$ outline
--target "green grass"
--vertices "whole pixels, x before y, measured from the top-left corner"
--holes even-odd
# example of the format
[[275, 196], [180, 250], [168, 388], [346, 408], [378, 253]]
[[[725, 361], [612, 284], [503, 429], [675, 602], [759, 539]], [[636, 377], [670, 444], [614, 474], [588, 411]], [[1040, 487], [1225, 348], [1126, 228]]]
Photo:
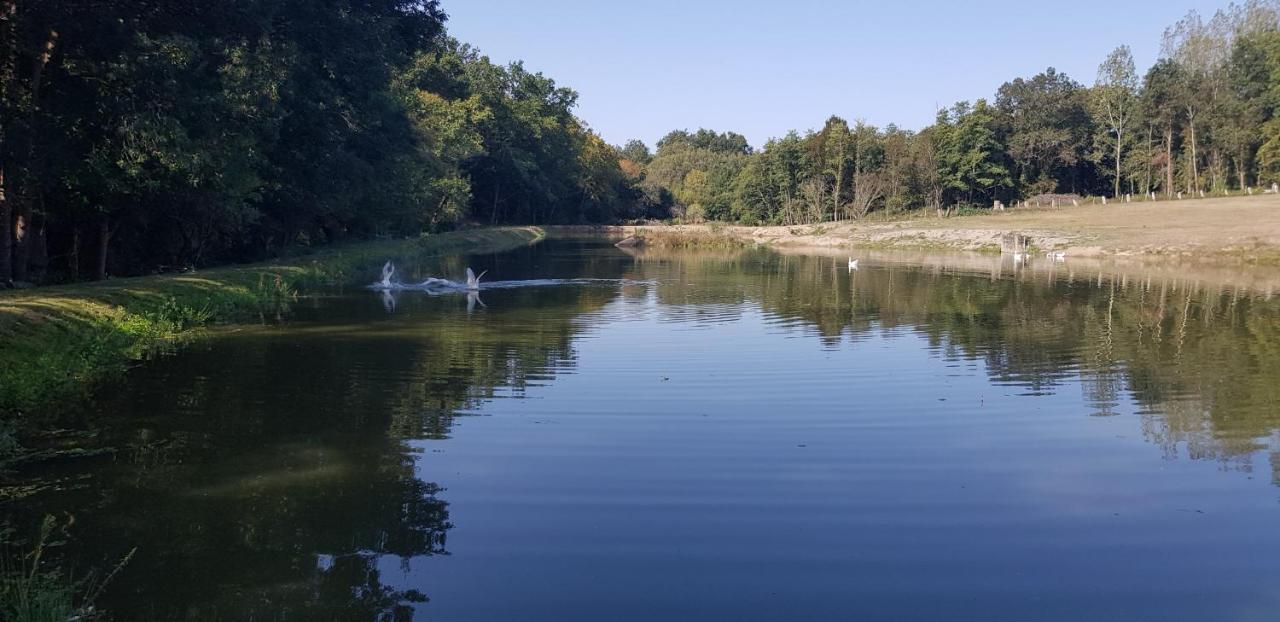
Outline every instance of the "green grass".
[[709, 228], [707, 232], [673, 231], [665, 231], [649, 229], [637, 231], [636, 235], [644, 239], [645, 247], [668, 249], [685, 248], [712, 249], [736, 249], [745, 248], [751, 245], [750, 241], [739, 238], [724, 230], [723, 226], [719, 228]]
[[0, 619], [15, 622], [66, 622], [70, 620], [98, 619], [93, 603], [135, 554], [136, 548], [130, 551], [108, 574], [100, 576], [95, 570], [80, 578], [70, 576], [50, 561], [49, 554], [65, 544], [75, 520], [69, 516], [61, 522], [52, 516], [45, 516], [30, 547], [14, 542], [14, 528], [6, 527], [0, 534]]
[[[545, 235], [538, 228], [495, 228], [427, 236], [414, 240], [377, 241], [347, 245], [277, 262], [212, 269], [196, 273], [116, 279], [105, 282], [0, 293], [0, 431], [0, 437], [21, 428], [75, 400], [81, 400], [102, 381], [122, 373], [133, 362], [180, 345], [207, 325], [273, 318], [283, 314], [298, 295], [327, 285], [369, 282], [387, 258], [401, 259], [466, 252], [494, 252], [533, 243]], [[0, 438], [0, 448], [12, 444], [11, 439]]]

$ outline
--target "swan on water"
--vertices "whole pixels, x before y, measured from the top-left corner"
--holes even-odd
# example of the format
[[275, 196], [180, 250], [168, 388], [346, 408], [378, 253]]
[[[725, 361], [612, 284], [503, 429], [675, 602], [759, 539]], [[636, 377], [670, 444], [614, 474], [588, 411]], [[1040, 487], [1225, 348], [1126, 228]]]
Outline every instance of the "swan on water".
[[382, 269], [382, 277], [379, 285], [384, 289], [389, 289], [392, 287], [391, 278], [395, 271], [394, 265], [388, 260], [384, 265]]
[[430, 277], [417, 284], [407, 284], [396, 282], [392, 280], [396, 270], [394, 264], [389, 260], [383, 266], [380, 280], [370, 285], [369, 289], [389, 291], [414, 290], [433, 291], [449, 290], [462, 291], [477, 291], [481, 289], [481, 279], [488, 271], [482, 272], [477, 276], [469, 266], [466, 270], [466, 282], [457, 282], [442, 278]]
[[487, 272], [487, 270], [480, 273], [480, 275], [476, 275], [469, 266], [466, 270], [466, 289], [473, 291], [480, 290], [480, 280]]
[[851, 257], [848, 260], [848, 268], [850, 271], [857, 270], [859, 265], [859, 260]]
[[1066, 257], [1066, 253], [1063, 251], [1052, 251], [1046, 253], [1046, 257], [1055, 261], [1060, 262], [1065, 261]]

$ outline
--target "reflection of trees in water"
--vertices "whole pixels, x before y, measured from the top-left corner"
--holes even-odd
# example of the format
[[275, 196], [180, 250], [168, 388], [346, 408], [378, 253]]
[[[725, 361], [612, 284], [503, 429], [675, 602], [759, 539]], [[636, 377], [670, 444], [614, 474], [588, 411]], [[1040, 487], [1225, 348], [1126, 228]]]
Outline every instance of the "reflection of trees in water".
[[384, 558], [402, 560], [446, 553], [449, 512], [438, 485], [417, 478], [411, 453], [401, 441], [357, 438], [345, 441], [324, 430], [314, 438], [270, 439], [242, 447], [217, 442], [173, 448], [164, 460], [152, 452], [124, 451], [117, 462], [96, 464], [93, 484], [49, 498], [37, 497], [8, 515], [20, 525], [45, 513], [69, 512], [78, 517], [63, 566], [80, 569], [118, 558], [135, 545], [139, 552], [97, 603], [119, 619], [404, 619], [408, 605], [423, 595], [389, 585], [383, 578]]
[[390, 409], [392, 434], [404, 438], [446, 438], [456, 414], [476, 409], [484, 401], [495, 398], [499, 392], [520, 397], [532, 386], [552, 379], [557, 371], [577, 364], [571, 344], [579, 329], [575, 319], [582, 314], [597, 310], [618, 295], [615, 288], [589, 288], [551, 287], [505, 290], [492, 297], [504, 296], [503, 304], [491, 306], [484, 321], [475, 321], [464, 316], [439, 317], [415, 327], [413, 334], [419, 346], [406, 360], [410, 368], [406, 375], [414, 381], [401, 385]]
[[[719, 305], [751, 300], [772, 316], [804, 320], [828, 346], [875, 332], [909, 329], [925, 336], [939, 356], [983, 360], [993, 382], [1017, 386], [1032, 394], [1053, 393], [1075, 378], [1094, 415], [1115, 415], [1128, 394], [1139, 404], [1147, 437], [1174, 458], [1182, 447], [1190, 458], [1218, 460], [1239, 468], [1248, 468], [1253, 452], [1270, 448], [1273, 465], [1280, 464], [1278, 436], [1280, 425], [1280, 301], [1264, 299], [1236, 289], [1215, 288], [1190, 281], [1157, 281], [1089, 275], [1069, 281], [986, 275], [947, 270], [942, 267], [866, 266], [850, 274], [841, 258], [782, 255], [758, 250], [739, 253], [647, 254], [639, 260], [650, 265], [649, 278], [677, 271], [682, 278], [664, 279], [659, 291], [662, 302]], [[1280, 484], [1280, 469], [1272, 477]]]
[[[495, 291], [490, 309], [469, 317], [457, 297], [402, 299], [395, 316], [387, 316], [376, 298], [330, 301], [338, 320], [303, 323], [283, 331], [226, 335], [202, 345], [199, 355], [178, 357], [138, 370], [124, 390], [99, 400], [99, 418], [121, 452], [116, 462], [105, 466], [83, 490], [51, 497], [27, 508], [32, 516], [68, 508], [78, 515], [79, 559], [94, 560], [120, 557], [111, 547], [139, 545], [139, 553], [99, 604], [123, 619], [407, 619], [431, 586], [399, 589], [385, 579], [386, 569], [418, 557], [445, 554], [450, 515], [440, 487], [420, 472], [408, 439], [446, 437], [455, 415], [503, 392], [519, 393], [574, 363], [575, 317], [597, 310], [618, 295], [615, 288], [565, 288]], [[628, 263], [618, 256], [616, 270]]]
[[[382, 574], [399, 560], [446, 553], [449, 514], [443, 491], [416, 467], [408, 439], [447, 437], [455, 416], [505, 393], [518, 395], [575, 363], [572, 345], [583, 317], [620, 295], [615, 288], [545, 288], [493, 292], [489, 308], [468, 317], [461, 300], [405, 296], [390, 317], [373, 296], [328, 305], [351, 304], [340, 321], [303, 323], [286, 331], [222, 336], [198, 355], [177, 357], [138, 371], [127, 391], [98, 403], [121, 454], [82, 489], [26, 506], [22, 512], [75, 511], [88, 565], [102, 563], [137, 545], [139, 554], [100, 603], [123, 619], [225, 618], [366, 619], [407, 617], [413, 602], [430, 594], [397, 589]], [[876, 332], [914, 331], [927, 339], [939, 357], [984, 361], [992, 380], [1034, 393], [1052, 393], [1077, 378], [1094, 414], [1114, 414], [1127, 395], [1138, 402], [1146, 436], [1167, 451], [1247, 469], [1256, 450], [1271, 447], [1271, 468], [1280, 474], [1280, 303], [1184, 283], [1104, 280], [1041, 283], [928, 269], [868, 266], [849, 274], [840, 261], [751, 251], [731, 254], [680, 253], [639, 259], [642, 277], [657, 279], [658, 316], [714, 324], [757, 304], [775, 326], [805, 324], [829, 347], [859, 341]], [[619, 278], [632, 261], [618, 254], [594, 254], [580, 273], [550, 276]], [[512, 262], [503, 277], [519, 279], [518, 262]]]
[[120, 488], [114, 491], [132, 512], [110, 507], [95, 515], [109, 516], [109, 522], [95, 525], [104, 533], [84, 534], [86, 541], [103, 543], [132, 537], [141, 550], [129, 572], [101, 604], [124, 618], [140, 614], [157, 619], [372, 619], [401, 610], [420, 595], [390, 587], [383, 580], [377, 562], [386, 555], [408, 562], [409, 558], [443, 553], [449, 528], [447, 504], [438, 498], [439, 486], [415, 479], [413, 462], [393, 445], [349, 451], [308, 447], [274, 447], [239, 464], [219, 466], [213, 474], [189, 474], [187, 488]]

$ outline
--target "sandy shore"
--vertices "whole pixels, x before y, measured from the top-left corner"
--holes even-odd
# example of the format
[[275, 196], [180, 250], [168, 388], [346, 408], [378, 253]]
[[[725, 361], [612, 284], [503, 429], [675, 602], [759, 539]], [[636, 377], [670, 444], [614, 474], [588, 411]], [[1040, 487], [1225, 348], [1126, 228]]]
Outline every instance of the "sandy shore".
[[548, 228], [551, 235], [593, 232], [622, 236], [635, 234], [727, 236], [770, 246], [848, 249], [930, 249], [976, 251], [999, 251], [1002, 235], [1022, 234], [1040, 251], [1063, 251], [1070, 257], [1179, 257], [1196, 261], [1280, 264], [1280, 195], [1259, 195], [1250, 197], [1083, 206], [1054, 209], [1031, 209], [953, 218], [921, 217], [893, 220], [873, 220], [812, 225], [755, 227], [696, 225], [590, 228]]

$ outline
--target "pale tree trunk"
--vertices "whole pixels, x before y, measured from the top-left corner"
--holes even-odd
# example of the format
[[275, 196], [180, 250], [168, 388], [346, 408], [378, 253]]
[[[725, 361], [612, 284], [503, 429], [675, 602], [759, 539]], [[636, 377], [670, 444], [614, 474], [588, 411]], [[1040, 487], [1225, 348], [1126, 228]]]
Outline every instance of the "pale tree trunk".
[[1152, 124], [1148, 124], [1148, 133], [1146, 155], [1146, 172], [1144, 197], [1149, 196], [1152, 191], [1154, 180], [1154, 173], [1152, 163], [1155, 151], [1154, 134], [1154, 128]]
[[1215, 147], [1210, 154], [1211, 166], [1210, 164], [1211, 183], [1210, 190], [1215, 192], [1218, 187], [1220, 170], [1223, 165], [1220, 150]]
[[1246, 187], [1246, 181], [1247, 151], [1246, 147], [1241, 146], [1237, 162], [1237, 171], [1239, 190], [1244, 191]]
[[1191, 150], [1190, 165], [1192, 175], [1190, 192], [1194, 192], [1200, 190], [1199, 177], [1197, 146], [1194, 118], [1194, 114], [1189, 113], [1188, 122], [1190, 145]]
[[1122, 136], [1122, 132], [1118, 130], [1116, 138], [1117, 141], [1115, 151], [1115, 168], [1114, 191], [1114, 198], [1119, 199], [1120, 195], [1121, 178]]
[[30, 200], [19, 200], [12, 222], [12, 255], [11, 274], [14, 281], [27, 281], [27, 264], [30, 250], [31, 214]]
[[1166, 129], [1165, 141], [1166, 155], [1166, 165], [1165, 169], [1166, 175], [1166, 196], [1171, 199], [1175, 193], [1174, 182], [1174, 166], [1172, 146], [1173, 134], [1173, 128], [1171, 123]]

